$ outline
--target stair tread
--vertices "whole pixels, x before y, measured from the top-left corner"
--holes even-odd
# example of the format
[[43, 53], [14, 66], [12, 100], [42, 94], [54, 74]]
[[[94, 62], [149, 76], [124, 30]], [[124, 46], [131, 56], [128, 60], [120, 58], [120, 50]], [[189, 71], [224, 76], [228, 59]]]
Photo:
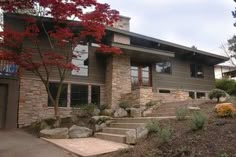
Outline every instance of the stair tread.
[[133, 130], [135, 129], [122, 128], [118, 128], [110, 127], [106, 127], [108, 128], [103, 128], [105, 129], [118, 130], [125, 130], [130, 131], [128, 130]]
[[97, 132], [99, 133], [95, 133], [95, 135], [105, 135], [110, 136], [123, 137], [127, 137], [125, 135], [117, 134], [113, 134], [109, 133]]

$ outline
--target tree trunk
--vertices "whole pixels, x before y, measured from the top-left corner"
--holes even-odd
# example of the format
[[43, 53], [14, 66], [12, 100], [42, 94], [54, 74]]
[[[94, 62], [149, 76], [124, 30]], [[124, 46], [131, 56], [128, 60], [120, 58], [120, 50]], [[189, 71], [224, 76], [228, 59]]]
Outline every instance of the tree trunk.
[[55, 124], [54, 122], [54, 127], [58, 128], [59, 127], [61, 123], [61, 119], [59, 115], [59, 107], [58, 106], [59, 102], [60, 101], [56, 100], [54, 106], [54, 115], [56, 119]]
[[220, 101], [220, 97], [218, 97], [217, 100], [218, 104]]

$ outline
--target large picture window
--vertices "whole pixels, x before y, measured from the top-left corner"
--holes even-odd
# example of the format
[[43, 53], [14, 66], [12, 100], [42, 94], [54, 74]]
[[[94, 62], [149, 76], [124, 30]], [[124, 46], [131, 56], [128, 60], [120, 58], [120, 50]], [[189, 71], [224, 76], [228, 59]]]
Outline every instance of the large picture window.
[[72, 63], [77, 66], [79, 67], [79, 71], [75, 70], [72, 70], [72, 75], [81, 76], [88, 76], [88, 68], [89, 64], [88, 55], [88, 45], [77, 45], [75, 48], [74, 52], [73, 53], [76, 57], [72, 59]]
[[[59, 102], [58, 106], [61, 107], [66, 107], [67, 105], [67, 84], [63, 84], [62, 86], [61, 93], [59, 98]], [[54, 99], [56, 97], [58, 88], [59, 87], [59, 83], [50, 83], [49, 85], [49, 89]], [[52, 107], [54, 105], [48, 97], [48, 106]]]
[[191, 77], [198, 78], [204, 78], [203, 67], [202, 65], [194, 64], [190, 64], [190, 69]]
[[171, 74], [171, 68], [172, 66], [170, 61], [164, 61], [156, 63], [156, 72], [160, 73]]
[[71, 107], [80, 107], [80, 106], [88, 104], [88, 86], [86, 85], [78, 85], [72, 84], [71, 87]]

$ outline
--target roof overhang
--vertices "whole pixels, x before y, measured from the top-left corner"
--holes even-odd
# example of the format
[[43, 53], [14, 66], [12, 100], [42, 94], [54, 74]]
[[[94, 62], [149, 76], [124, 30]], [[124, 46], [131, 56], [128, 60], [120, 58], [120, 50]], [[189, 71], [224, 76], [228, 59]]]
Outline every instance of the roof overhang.
[[[204, 51], [181, 45], [158, 39], [143, 35], [128, 31], [122, 30], [116, 28], [110, 27], [106, 27], [106, 30], [114, 32], [119, 34], [126, 35], [126, 36], [139, 38], [145, 40], [154, 42], [171, 47], [171, 48], [175, 48], [182, 51], [174, 52], [175, 52], [175, 56], [183, 56], [187, 59], [198, 59], [202, 60], [202, 59], [207, 63], [205, 64], [215, 65], [226, 61], [230, 58], [223, 56], [217, 54]], [[145, 49], [147, 48], [142, 48]], [[186, 58], [189, 57], [191, 58]]]

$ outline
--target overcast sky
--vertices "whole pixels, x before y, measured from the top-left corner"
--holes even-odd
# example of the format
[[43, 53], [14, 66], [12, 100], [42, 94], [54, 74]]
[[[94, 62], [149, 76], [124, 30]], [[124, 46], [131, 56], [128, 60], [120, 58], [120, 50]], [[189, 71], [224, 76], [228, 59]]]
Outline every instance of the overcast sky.
[[173, 0], [105, 0], [98, 0], [99, 2], [106, 3], [110, 4], [111, 8], [118, 10], [120, 13], [122, 15], [131, 17], [131, 31], [134, 32], [164, 40], [191, 47], [193, 44], [199, 49], [208, 51], [216, 53], [223, 53], [222, 49], [220, 49], [221, 45], [227, 43], [227, 39], [229, 39], [235, 33], [236, 29], [233, 25], [234, 21], [231, 11], [233, 11], [236, 5], [233, 0], [179, 0], [181, 1]]

